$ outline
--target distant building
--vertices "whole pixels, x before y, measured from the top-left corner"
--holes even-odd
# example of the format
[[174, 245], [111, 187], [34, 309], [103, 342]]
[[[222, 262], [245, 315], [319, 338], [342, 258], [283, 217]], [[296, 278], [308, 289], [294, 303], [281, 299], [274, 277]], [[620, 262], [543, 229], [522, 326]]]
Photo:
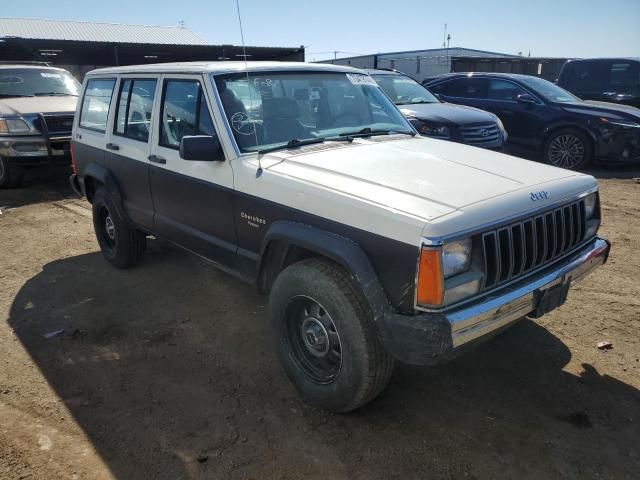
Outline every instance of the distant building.
[[[212, 45], [184, 26], [158, 26], [11, 18], [0, 18], [0, 60], [4, 62], [17, 61], [43, 61], [66, 69], [81, 80], [87, 72], [96, 68], [109, 66], [186, 61], [244, 60], [243, 47], [235, 45]], [[283, 48], [246, 46], [247, 60], [304, 61], [304, 47]]]
[[410, 76], [419, 81], [429, 77], [451, 72], [452, 58], [481, 57], [506, 58], [519, 58], [514, 55], [457, 47], [447, 48], [429, 49], [376, 54], [327, 60], [319, 63], [327, 63], [351, 66], [364, 69], [379, 68], [396, 69]]

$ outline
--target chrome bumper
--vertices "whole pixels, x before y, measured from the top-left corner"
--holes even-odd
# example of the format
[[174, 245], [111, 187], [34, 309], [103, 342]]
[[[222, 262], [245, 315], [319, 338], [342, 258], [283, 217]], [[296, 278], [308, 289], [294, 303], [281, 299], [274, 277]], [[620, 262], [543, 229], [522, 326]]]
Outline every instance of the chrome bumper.
[[425, 313], [413, 316], [400, 315], [390, 312], [385, 313], [382, 340], [386, 347], [397, 359], [409, 363], [423, 365], [436, 364], [456, 356], [470, 344], [479, 342], [538, 309], [540, 300], [550, 290], [561, 285], [568, 286], [582, 279], [607, 260], [610, 249], [609, 241], [597, 237], [578, 251], [546, 270], [538, 276], [527, 279], [492, 296], [488, 296], [473, 305], [449, 312], [433, 313]]
[[529, 283], [506, 292], [501, 292], [499, 296], [485, 299], [482, 303], [473, 306], [447, 315], [447, 319], [451, 326], [452, 346], [456, 348], [487, 334], [527, 315], [536, 309], [536, 299], [543, 292], [557, 285], [570, 281], [572, 284], [582, 279], [599, 266], [605, 263], [609, 254], [610, 246], [606, 240], [596, 238], [593, 242], [561, 263], [558, 267], [538, 278], [532, 279]]

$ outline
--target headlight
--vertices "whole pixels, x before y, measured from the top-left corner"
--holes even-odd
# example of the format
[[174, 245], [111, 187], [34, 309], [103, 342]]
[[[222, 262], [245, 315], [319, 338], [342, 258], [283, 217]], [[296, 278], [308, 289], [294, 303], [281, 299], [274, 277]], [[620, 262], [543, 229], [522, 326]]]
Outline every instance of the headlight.
[[466, 239], [458, 241], [446, 243], [443, 247], [442, 253], [443, 267], [443, 273], [445, 278], [448, 278], [454, 275], [468, 270], [471, 258], [471, 238], [466, 238]]
[[598, 192], [591, 194], [584, 198], [584, 203], [586, 226], [584, 236], [586, 240], [596, 235], [600, 225], [600, 214]]
[[606, 124], [610, 125], [614, 125], [631, 128], [640, 128], [640, 123], [634, 121], [621, 118], [604, 117], [600, 117], [600, 121]]
[[424, 121], [419, 120], [414, 118], [410, 120], [420, 135], [444, 139], [450, 138], [450, 130], [447, 126], [434, 124], [430, 124]]
[[15, 118], [0, 118], [0, 134], [19, 134], [34, 133], [38, 132], [32, 127], [32, 125], [22, 118], [17, 117]]
[[453, 303], [478, 292], [481, 285], [482, 277], [481, 273], [469, 271], [472, 251], [472, 242], [470, 237], [459, 241], [448, 242], [441, 247], [422, 246], [418, 264], [416, 298], [417, 304], [424, 307], [439, 307]]
[[590, 219], [593, 217], [596, 210], [597, 202], [598, 198], [597, 197], [597, 193], [593, 193], [584, 198], [585, 214], [585, 218]]
[[506, 142], [507, 138], [508, 138], [508, 134], [502, 122], [499, 117], [496, 116], [495, 119], [499, 129], [500, 130], [504, 141]]

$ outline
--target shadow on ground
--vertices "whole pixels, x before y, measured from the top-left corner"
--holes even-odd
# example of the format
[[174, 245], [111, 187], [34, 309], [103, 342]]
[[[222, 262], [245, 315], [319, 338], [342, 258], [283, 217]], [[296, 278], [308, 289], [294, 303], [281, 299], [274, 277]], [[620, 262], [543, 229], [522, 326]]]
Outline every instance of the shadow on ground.
[[70, 168], [64, 167], [53, 167], [43, 171], [35, 170], [26, 177], [24, 183], [18, 187], [7, 189], [0, 189], [0, 208], [13, 208], [33, 204], [59, 200], [67, 198], [78, 198], [71, 188], [68, 179], [71, 172]]
[[[304, 403], [285, 378], [273, 354], [264, 297], [257, 296], [253, 289], [175, 249], [154, 244], [140, 268], [120, 272], [107, 265], [98, 252], [52, 262], [22, 287], [12, 306], [8, 322], [41, 371], [117, 478], [425, 478], [588, 478], [632, 478], [638, 467], [638, 390], [611, 377], [603, 376], [588, 364], [579, 377], [561, 370], [572, 357], [564, 343], [534, 322], [525, 321], [476, 350], [447, 365], [428, 369], [400, 365], [387, 391], [380, 398], [352, 415], [333, 415]], [[44, 335], [62, 328], [65, 332], [48, 339]]]

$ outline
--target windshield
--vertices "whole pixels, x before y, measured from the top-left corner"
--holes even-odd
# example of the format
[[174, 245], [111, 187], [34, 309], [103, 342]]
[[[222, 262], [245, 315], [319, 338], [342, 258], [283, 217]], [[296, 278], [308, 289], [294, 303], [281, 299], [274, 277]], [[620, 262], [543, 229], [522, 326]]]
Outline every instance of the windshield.
[[216, 76], [215, 80], [226, 115], [238, 145], [242, 152], [261, 151], [280, 146], [297, 144], [291, 140], [336, 139], [343, 135], [381, 134], [395, 131], [413, 133], [412, 127], [368, 75], [351, 73], [316, 72], [250, 72], [248, 78], [246, 73]]
[[78, 96], [80, 84], [68, 73], [60, 70], [50, 69], [23, 68], [21, 69], [6, 69], [2, 68], [0, 71], [0, 98], [31, 96], [64, 95]]
[[404, 105], [420, 103], [439, 103], [439, 100], [424, 87], [411, 78], [403, 75], [391, 74], [374, 74], [371, 75], [382, 89], [396, 105]]
[[541, 78], [530, 76], [524, 76], [519, 78], [520, 81], [550, 102], [562, 103], [580, 101], [580, 99], [562, 88], [548, 81]]

